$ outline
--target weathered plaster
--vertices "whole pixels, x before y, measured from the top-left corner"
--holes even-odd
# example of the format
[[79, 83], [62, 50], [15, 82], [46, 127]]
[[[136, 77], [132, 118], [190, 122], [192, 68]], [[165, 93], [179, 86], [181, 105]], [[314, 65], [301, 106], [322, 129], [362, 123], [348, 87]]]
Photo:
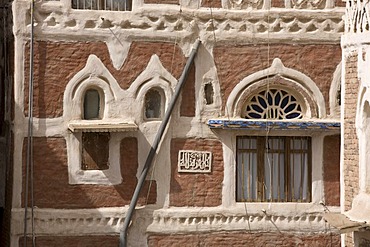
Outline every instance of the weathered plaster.
[[[274, 224], [283, 231], [322, 231], [328, 227], [320, 215], [325, 209], [317, 203], [323, 200], [322, 155], [322, 142], [324, 134], [306, 133], [313, 136], [315, 168], [313, 174], [313, 203], [303, 204], [288, 203], [284, 204], [265, 203], [247, 204], [235, 202], [235, 171], [234, 156], [236, 135], [245, 132], [213, 132], [205, 123], [207, 119], [221, 116], [221, 95], [215, 63], [212, 56], [214, 44], [295, 43], [338, 43], [343, 29], [343, 8], [325, 9], [315, 11], [298, 9], [270, 9], [266, 0], [261, 10], [254, 10], [240, 6], [231, 6], [229, 1], [222, 0], [223, 9], [201, 8], [198, 2], [191, 0], [180, 0], [181, 6], [144, 4], [142, 0], [133, 2], [133, 12], [83, 11], [70, 9], [70, 0], [36, 2], [36, 14], [35, 35], [38, 40], [67, 41], [102, 41], [106, 43], [115, 69], [121, 68], [133, 41], [150, 40], [156, 42], [173, 42], [178, 44], [185, 55], [189, 54], [194, 40], [200, 38], [203, 44], [195, 61], [196, 71], [195, 79], [196, 107], [196, 117], [179, 117], [179, 110], [176, 108], [151, 170], [149, 178], [157, 181], [157, 203], [154, 207], [148, 206], [138, 210], [138, 219], [131, 227], [129, 244], [146, 246], [145, 232], [189, 232], [245, 229], [249, 222], [253, 231], [276, 231]], [[137, 176], [139, 175], [161, 121], [144, 121], [142, 108], [146, 91], [155, 86], [163, 89], [167, 105], [177, 81], [171, 73], [164, 68], [157, 55], [152, 56], [146, 68], [135, 80], [127, 90], [123, 90], [101, 61], [95, 55], [91, 55], [85, 67], [75, 75], [68, 85], [64, 95], [63, 116], [56, 118], [34, 118], [34, 135], [41, 137], [63, 136], [67, 142], [69, 164], [79, 164], [79, 134], [71, 134], [68, 129], [68, 122], [81, 119], [81, 98], [85, 89], [91, 86], [101, 87], [105, 94], [105, 105], [103, 121], [107, 123], [122, 119], [138, 124], [138, 131], [114, 133], [110, 142], [110, 161], [114, 169], [108, 173], [94, 172], [81, 178], [71, 178], [72, 183], [77, 180], [82, 183], [116, 184], [121, 181], [119, 166], [119, 142], [126, 137], [136, 137], [139, 143]], [[224, 162], [224, 174], [222, 192], [222, 203], [221, 207], [199, 208], [183, 208], [169, 207], [170, 180], [171, 161], [169, 151], [171, 138], [218, 138], [223, 142]], [[23, 113], [24, 101], [24, 45], [29, 38], [30, 25], [29, 14], [29, 2], [16, 0], [13, 5], [15, 24], [13, 29], [15, 36], [15, 84], [14, 99], [16, 103], [14, 127], [14, 172], [12, 246], [18, 246], [17, 238], [23, 233], [23, 210], [21, 206], [22, 182], [22, 142], [27, 133], [26, 118]], [[116, 208], [84, 209], [78, 210], [36, 209], [36, 234], [46, 235], [85, 234], [118, 234], [128, 207]], [[275, 62], [272, 67], [257, 75], [263, 76], [267, 73], [283, 73], [306, 83], [302, 87], [314, 95], [320, 110], [319, 118], [326, 118], [325, 105], [322, 96], [311, 79], [297, 71], [293, 71]], [[214, 90], [214, 103], [206, 106], [203, 99], [205, 83], [212, 83]], [[239, 86], [232, 92], [237, 96], [243, 88]], [[334, 1], [326, 1], [326, 8], [332, 7]], [[234, 103], [237, 97], [231, 95], [230, 102]], [[261, 208], [266, 209], [266, 214], [262, 213]], [[277, 136], [286, 132], [276, 132]]]
[[[248, 76], [241, 81], [232, 91], [227, 100], [226, 106], [227, 108], [226, 112], [232, 115], [228, 117], [237, 117], [239, 116], [238, 112], [242, 106], [244, 98], [243, 97], [243, 91], [257, 81], [276, 75], [278, 75], [292, 79], [301, 89], [314, 99], [317, 105], [318, 109], [318, 118], [325, 118], [326, 116], [325, 100], [322, 94], [317, 86], [314, 81], [307, 76], [300, 72], [286, 67], [282, 64], [281, 59], [275, 58], [270, 68], [260, 71]], [[310, 118], [311, 113], [308, 111], [307, 117]]]

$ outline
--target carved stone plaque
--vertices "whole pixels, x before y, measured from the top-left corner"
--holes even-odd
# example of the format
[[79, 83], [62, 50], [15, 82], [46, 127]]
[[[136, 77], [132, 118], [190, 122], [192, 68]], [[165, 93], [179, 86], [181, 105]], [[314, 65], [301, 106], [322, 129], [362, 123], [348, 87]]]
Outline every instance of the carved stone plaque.
[[211, 152], [203, 151], [181, 150], [180, 149], [178, 156], [178, 172], [197, 173], [207, 173], [211, 172], [211, 168], [212, 154]]

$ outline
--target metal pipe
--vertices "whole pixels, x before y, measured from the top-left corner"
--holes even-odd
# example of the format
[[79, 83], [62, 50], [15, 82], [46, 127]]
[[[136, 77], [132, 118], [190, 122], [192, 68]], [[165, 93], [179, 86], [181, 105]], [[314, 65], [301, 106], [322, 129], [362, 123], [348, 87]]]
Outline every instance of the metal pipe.
[[184, 68], [182, 75], [180, 77], [173, 96], [169, 104], [169, 106], [166, 112], [163, 120], [160, 126], [155, 139], [152, 145], [148, 155], [143, 169], [140, 176], [132, 198], [124, 221], [122, 230], [120, 232], [120, 247], [127, 247], [127, 233], [131, 220], [134, 211], [142, 188], [151, 165], [154, 157], [167, 126], [174, 107], [180, 94], [182, 88], [185, 83], [191, 66], [193, 62], [198, 49], [200, 44], [199, 38], [196, 42]]
[[34, 225], [34, 212], [33, 207], [34, 209], [33, 201], [34, 203], [33, 192], [33, 68], [34, 60], [33, 62], [34, 50], [34, 0], [31, 0], [31, 19], [30, 42], [30, 49], [29, 82], [29, 86], [28, 117], [27, 153], [26, 170], [24, 201], [25, 212], [24, 215], [24, 241], [23, 245], [26, 247], [27, 245], [27, 235], [28, 201], [29, 192], [28, 189], [29, 184], [29, 180], [31, 180], [30, 191], [31, 189], [31, 222], [32, 246], [35, 246]]

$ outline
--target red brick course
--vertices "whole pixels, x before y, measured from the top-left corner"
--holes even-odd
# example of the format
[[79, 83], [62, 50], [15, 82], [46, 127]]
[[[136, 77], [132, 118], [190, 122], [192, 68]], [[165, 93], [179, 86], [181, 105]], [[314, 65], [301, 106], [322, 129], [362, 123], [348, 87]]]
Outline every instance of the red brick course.
[[216, 8], [222, 8], [222, 5], [221, 0], [202, 0], [201, 3], [201, 7]]
[[[222, 196], [223, 167], [222, 146], [218, 140], [202, 139], [173, 139], [171, 142], [171, 176], [170, 199], [170, 205], [173, 206], [190, 206], [188, 207], [196, 206], [200, 207], [217, 206], [221, 204]], [[178, 151], [181, 150], [212, 151], [212, 172], [207, 174], [193, 173], [179, 173], [177, 169]]]
[[[344, 141], [345, 139], [343, 154], [343, 167], [342, 174], [344, 181], [344, 207], [346, 211], [351, 209], [354, 196], [358, 194], [359, 188], [359, 146], [357, 137], [355, 124], [359, 84], [357, 66], [357, 53], [345, 59], [345, 74], [344, 93], [345, 91], [344, 100], [345, 106], [343, 114], [344, 116], [343, 126], [344, 132]], [[345, 234], [345, 246], [353, 246], [353, 234]]]
[[[36, 207], [43, 208], [64, 208], [68, 209], [77, 208], [91, 208], [121, 206], [128, 205], [130, 201], [137, 182], [136, 176], [138, 165], [137, 161], [138, 155], [138, 148], [136, 138], [124, 138], [121, 143], [121, 170], [123, 181], [121, 184], [113, 186], [105, 185], [70, 185], [68, 182], [68, 170], [66, 144], [64, 138], [55, 138], [36, 137], [34, 140], [34, 203]], [[139, 205], [152, 204], [156, 202], [156, 182], [152, 181], [150, 195], [147, 199], [149, 181], [147, 181], [142, 192], [138, 203]], [[27, 139], [24, 140], [23, 154], [24, 160], [23, 165], [23, 184], [25, 180], [25, 159]], [[22, 205], [24, 205], [23, 198], [22, 192]]]
[[[40, 236], [35, 238], [35, 243], [37, 247], [69, 247], [67, 246], [74, 247], [115, 247], [119, 246], [119, 236], [111, 236], [107, 235], [99, 236], [88, 236]], [[32, 246], [32, 240], [29, 238], [27, 238], [27, 246]], [[23, 237], [19, 239], [19, 246], [23, 246], [24, 239]]]
[[[163, 65], [175, 78], [179, 78], [185, 64], [186, 60], [181, 50], [177, 45], [170, 43], [142, 42], [133, 42], [126, 60], [121, 69], [117, 70], [113, 67], [106, 44], [102, 42], [54, 42], [36, 41], [34, 48], [35, 53], [34, 60], [34, 117], [46, 118], [59, 117], [63, 115], [63, 95], [66, 86], [73, 76], [85, 66], [89, 55], [94, 54], [101, 60], [123, 89], [127, 89], [137, 77], [146, 67], [152, 55], [157, 53]], [[27, 115], [28, 106], [29, 48], [27, 44], [25, 51], [25, 115]]]
[[[336, 67], [341, 61], [341, 50], [340, 45], [304, 45], [272, 44], [268, 46], [264, 44], [258, 45], [233, 46], [228, 44], [214, 47], [214, 55], [220, 83], [222, 100], [224, 107], [226, 101], [234, 87], [244, 78], [254, 73], [265, 69], [271, 66], [272, 58], [280, 58], [283, 63], [287, 68], [291, 68], [300, 71], [312, 79], [317, 85], [324, 97], [327, 107], [327, 112], [329, 112], [329, 93], [330, 87]], [[267, 61], [269, 57], [271, 61]]]
[[340, 246], [340, 235], [331, 233], [325, 234], [319, 234], [279, 233], [270, 233], [266, 232], [262, 233], [234, 232], [222, 232], [218, 233], [193, 234], [179, 235], [150, 235], [148, 238], [148, 247], [170, 247], [175, 246], [188, 247], [201, 246], [208, 247], [227, 246], [240, 247], [251, 246], [270, 247], [281, 246], [285, 247], [298, 246], [309, 246], [313, 247], [332, 246]]
[[344, 138], [345, 140], [343, 153], [344, 157], [343, 164], [343, 169], [342, 173], [344, 177], [344, 183], [345, 203], [344, 201], [345, 210], [351, 209], [352, 200], [357, 193], [358, 195], [359, 185], [359, 172], [358, 168], [359, 158], [358, 142], [355, 124], [359, 83], [357, 76], [357, 55], [355, 54], [345, 60], [345, 94], [344, 98], [345, 103], [343, 129], [344, 127]]
[[193, 63], [190, 70], [188, 75], [187, 80], [182, 90], [181, 97], [180, 116], [190, 117], [194, 117], [195, 115], [195, 67]]
[[324, 151], [323, 149], [324, 156], [323, 160], [324, 172], [324, 183], [325, 201], [326, 205], [331, 206], [340, 206], [340, 135], [334, 135], [330, 136], [326, 136], [324, 139]]

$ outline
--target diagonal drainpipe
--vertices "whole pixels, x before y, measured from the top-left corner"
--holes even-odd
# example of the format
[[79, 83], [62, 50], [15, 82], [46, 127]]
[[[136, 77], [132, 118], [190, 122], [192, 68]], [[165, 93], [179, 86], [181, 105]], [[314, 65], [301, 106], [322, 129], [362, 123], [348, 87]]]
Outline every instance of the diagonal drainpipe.
[[167, 126], [174, 107], [180, 94], [182, 88], [187, 78], [189, 71], [199, 47], [200, 43], [202, 42], [198, 39], [195, 44], [188, 59], [175, 90], [174, 94], [170, 102], [167, 110], [163, 120], [160, 126], [154, 141], [152, 145], [148, 155], [143, 169], [140, 176], [128, 209], [123, 226], [120, 232], [120, 247], [127, 247], [127, 233], [131, 220], [134, 211], [142, 188], [149, 170], [151, 166], [152, 162], [160, 143]]

